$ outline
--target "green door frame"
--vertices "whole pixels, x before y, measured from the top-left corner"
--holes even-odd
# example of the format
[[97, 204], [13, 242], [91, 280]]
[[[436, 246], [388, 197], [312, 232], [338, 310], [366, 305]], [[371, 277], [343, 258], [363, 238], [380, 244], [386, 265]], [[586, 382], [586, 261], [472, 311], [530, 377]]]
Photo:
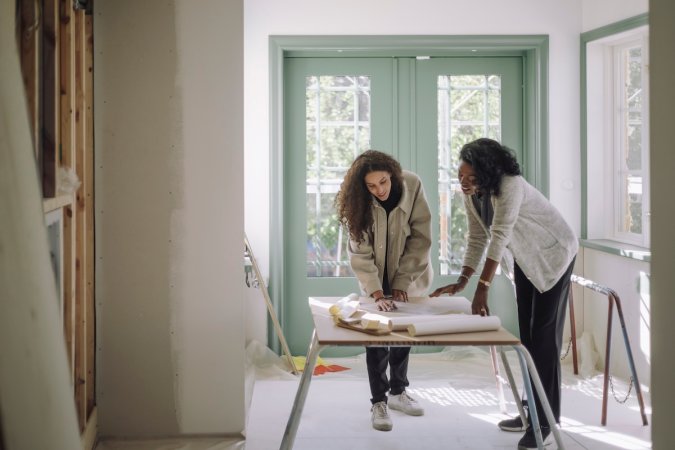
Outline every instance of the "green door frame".
[[[523, 56], [524, 101], [523, 106], [523, 169], [529, 181], [545, 195], [549, 195], [548, 164], [548, 35], [444, 36], [412, 36], [269, 36], [270, 106], [270, 279], [269, 286], [270, 296], [282, 327], [285, 323], [284, 312], [284, 240], [283, 217], [284, 181], [283, 177], [284, 121], [283, 87], [284, 58], [291, 56], [320, 57], [363, 57], [386, 56], [412, 57], [423, 56], [493, 56], [516, 55]], [[279, 345], [270, 324], [268, 328], [268, 345], [278, 353]]]

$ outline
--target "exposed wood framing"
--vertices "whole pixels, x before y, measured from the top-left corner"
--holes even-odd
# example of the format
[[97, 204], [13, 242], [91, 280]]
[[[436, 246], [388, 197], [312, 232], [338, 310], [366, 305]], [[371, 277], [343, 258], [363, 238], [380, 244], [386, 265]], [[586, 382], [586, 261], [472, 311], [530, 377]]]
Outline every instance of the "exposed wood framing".
[[[85, 237], [84, 262], [85, 272], [84, 277], [85, 285], [85, 321], [84, 325], [85, 347], [85, 386], [86, 418], [91, 415], [95, 406], [95, 331], [94, 268], [95, 261], [94, 242], [94, 155], [93, 74], [93, 15], [84, 13], [84, 56], [83, 78], [84, 88], [84, 124], [84, 167], [81, 186], [84, 205], [85, 226], [83, 230]], [[88, 2], [86, 11], [90, 11], [91, 2]]]
[[[60, 71], [60, 139], [61, 145], [60, 166], [67, 169], [73, 168], [75, 159], [75, 148], [73, 143], [74, 127], [73, 115], [74, 93], [74, 32], [71, 3], [69, 0], [60, 0], [59, 4], [60, 14], [60, 54], [61, 58]], [[63, 253], [64, 295], [64, 332], [71, 370], [74, 374], [74, 349], [75, 341], [73, 332], [75, 316], [75, 257], [74, 246], [76, 239], [76, 229], [72, 197], [70, 202], [64, 209], [63, 222], [64, 255]]]
[[[42, 181], [45, 213], [62, 208], [62, 252], [61, 256], [64, 340], [70, 362], [76, 407], [83, 446], [87, 450], [93, 448], [96, 438], [95, 360], [94, 231], [93, 157], [94, 153], [93, 118], [93, 21], [89, 1], [87, 10], [73, 10], [73, 0], [18, 0], [17, 16], [19, 27], [17, 42], [21, 55], [23, 77], [36, 154]], [[59, 168], [74, 170], [80, 183], [79, 187], [71, 193], [60, 190]]]
[[82, 448], [87, 450], [92, 449], [95, 447], [97, 439], [97, 427], [98, 423], [97, 414], [97, 410], [98, 409], [94, 408], [91, 413], [85, 429], [81, 434]]
[[36, 143], [39, 142], [39, 128], [38, 124], [39, 110], [39, 80], [38, 73], [39, 67], [38, 60], [40, 39], [38, 40], [41, 17], [39, 5], [39, 1], [27, 0], [22, 0], [18, 6], [20, 23], [19, 44], [21, 55], [22, 74], [26, 93], [26, 97], [32, 133], [32, 139], [37, 152], [37, 147]]
[[58, 93], [59, 83], [59, 47], [58, 43], [59, 35], [58, 0], [42, 0], [42, 14], [43, 20], [40, 34], [42, 43], [41, 49], [40, 82], [41, 126], [38, 153], [40, 157], [43, 196], [47, 198], [55, 197], [56, 193], [57, 163], [59, 150], [59, 124], [58, 105], [59, 97]]
[[[84, 323], [86, 315], [85, 306], [86, 285], [84, 260], [86, 244], [83, 186], [81, 184], [76, 193], [75, 213], [77, 233], [75, 246], [76, 258], [76, 297], [74, 330], [75, 338], [74, 379], [75, 401], [82, 430], [86, 421], [85, 376], [86, 367]], [[75, 169], [81, 182], [85, 169], [83, 109], [84, 98], [83, 91], [84, 45], [82, 41], [84, 26], [82, 14], [74, 13], [75, 59], [75, 112], [74, 116], [75, 128]]]

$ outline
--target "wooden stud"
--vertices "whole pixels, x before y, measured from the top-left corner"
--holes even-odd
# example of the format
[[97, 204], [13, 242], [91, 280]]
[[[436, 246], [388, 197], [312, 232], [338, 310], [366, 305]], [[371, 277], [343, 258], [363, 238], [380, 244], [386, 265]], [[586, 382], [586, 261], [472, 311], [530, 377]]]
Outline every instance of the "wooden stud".
[[82, 448], [84, 450], [93, 450], [95, 445], [98, 432], [98, 418], [97, 409], [94, 407], [88, 419], [84, 430], [81, 434]]
[[34, 148], [37, 152], [38, 135], [39, 129], [38, 118], [39, 114], [38, 75], [39, 62], [38, 64], [39, 46], [38, 33], [41, 19], [39, 8], [36, 8], [37, 3], [32, 0], [21, 0], [19, 4], [21, 21], [20, 28], [20, 48], [22, 73], [26, 95]]
[[57, 149], [59, 126], [58, 108], [59, 94], [59, 83], [58, 79], [59, 73], [58, 63], [59, 59], [58, 32], [58, 6], [55, 0], [42, 0], [43, 10], [43, 23], [41, 37], [41, 55], [40, 74], [41, 122], [40, 139], [38, 143], [41, 156], [41, 162], [40, 166], [41, 172], [43, 196], [48, 198], [56, 196], [56, 184], [58, 149]]
[[94, 161], [93, 89], [93, 16], [84, 12], [84, 62], [83, 66], [84, 100], [84, 162], [82, 182], [83, 186], [85, 225], [83, 230], [85, 246], [84, 260], [85, 273], [84, 280], [86, 284], [85, 293], [85, 357], [86, 411], [87, 417], [93, 411], [95, 404], [95, 310], [94, 279], [94, 265], [95, 261], [94, 242], [94, 185], [93, 181]]
[[[60, 139], [61, 157], [59, 163], [59, 167], [73, 168], [75, 161], [75, 148], [73, 139], [74, 131], [73, 111], [74, 95], [74, 53], [73, 22], [71, 17], [72, 5], [71, 0], [60, 0], [59, 40], [60, 50]], [[74, 196], [70, 194], [70, 204], [64, 208], [63, 220], [64, 228], [64, 252], [63, 256], [64, 278], [64, 309], [63, 313], [64, 321], [64, 333], [70, 365], [71, 381], [74, 386], [74, 356], [75, 344], [74, 331], [75, 309], [75, 288], [76, 224], [75, 217], [76, 211], [72, 205]]]
[[[75, 206], [76, 216], [76, 289], [75, 322], [74, 386], [76, 407], [81, 431], [83, 431], [86, 421], [85, 372], [86, 368], [84, 327], [85, 315], [85, 294], [86, 290], [85, 263], [85, 224], [83, 184], [77, 189]], [[84, 94], [83, 90], [84, 44], [84, 20], [82, 11], [74, 11], [75, 69], [75, 147], [76, 151], [75, 168], [79, 179], [83, 180], [84, 166], [84, 132], [83, 115]]]

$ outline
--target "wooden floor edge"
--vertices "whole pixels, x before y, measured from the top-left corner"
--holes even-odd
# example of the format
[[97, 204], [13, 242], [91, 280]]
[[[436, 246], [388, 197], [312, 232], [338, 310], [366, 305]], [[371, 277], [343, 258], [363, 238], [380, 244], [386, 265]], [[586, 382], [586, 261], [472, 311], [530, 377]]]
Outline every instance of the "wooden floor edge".
[[97, 442], [98, 420], [97, 408], [94, 407], [89, 417], [84, 430], [81, 435], [81, 439], [82, 445], [83, 450], [93, 450]]

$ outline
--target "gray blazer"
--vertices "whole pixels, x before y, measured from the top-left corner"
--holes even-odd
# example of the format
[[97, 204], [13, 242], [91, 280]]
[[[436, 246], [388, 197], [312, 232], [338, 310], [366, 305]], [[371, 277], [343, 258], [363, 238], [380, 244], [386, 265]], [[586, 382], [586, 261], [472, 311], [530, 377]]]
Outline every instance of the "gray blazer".
[[382, 289], [385, 255], [387, 259], [387, 272], [391, 288], [408, 292], [409, 296], [425, 296], [433, 279], [433, 271], [430, 258], [431, 236], [431, 214], [421, 181], [416, 174], [404, 170], [402, 195], [398, 205], [391, 211], [388, 218], [385, 210], [374, 198], [369, 213], [373, 214], [373, 227], [364, 234], [365, 241], [359, 244], [350, 239], [348, 249], [351, 267], [357, 278], [362, 291], [366, 296]]
[[469, 230], [468, 241], [463, 264], [476, 270], [485, 249], [487, 247], [486, 257], [501, 263], [507, 248], [523, 272], [540, 292], [544, 292], [552, 288], [564, 273], [578, 251], [578, 241], [573, 231], [558, 211], [537, 189], [532, 186], [521, 176], [504, 176], [500, 188], [500, 196], [490, 196], [494, 212], [491, 228], [487, 229], [469, 196], [465, 195], [464, 202], [467, 213]]

